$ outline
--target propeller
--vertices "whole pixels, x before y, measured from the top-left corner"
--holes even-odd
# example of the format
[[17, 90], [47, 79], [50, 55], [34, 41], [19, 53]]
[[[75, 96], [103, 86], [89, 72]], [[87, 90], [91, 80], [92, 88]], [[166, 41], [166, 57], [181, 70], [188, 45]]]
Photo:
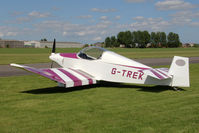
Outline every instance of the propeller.
[[[54, 39], [52, 50], [52, 53], [55, 53], [56, 49], [56, 39]], [[53, 62], [55, 61], [52, 61], [51, 64], [51, 69], [53, 66]]]
[[55, 53], [56, 45], [56, 39], [54, 39], [52, 50], [52, 53]]

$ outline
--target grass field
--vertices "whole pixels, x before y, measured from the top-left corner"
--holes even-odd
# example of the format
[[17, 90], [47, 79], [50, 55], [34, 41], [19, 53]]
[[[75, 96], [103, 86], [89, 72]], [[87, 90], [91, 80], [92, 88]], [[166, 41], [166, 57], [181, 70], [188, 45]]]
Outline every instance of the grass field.
[[76, 88], [69, 89], [56, 87], [56, 83], [44, 78], [33, 75], [26, 76], [8, 77], [0, 78], [0, 133], [40, 133], [38, 132], [58, 133], [68, 132], [75, 133], [119, 133], [123, 132], [128, 133], [138, 133], [142, 132], [147, 133], [183, 133], [187, 132], [192, 133], [199, 133], [199, 84], [198, 80], [199, 68], [199, 64], [191, 64], [190, 67], [191, 88], [181, 88], [185, 91], [173, 91], [170, 87], [150, 86], [146, 86], [127, 84], [110, 84], [106, 83], [90, 87]]
[[[46, 48], [25, 48], [27, 49], [21, 48], [12, 48], [14, 49], [8, 48], [0, 48], [0, 64], [20, 63], [21, 64], [29, 63], [33, 63], [50, 62], [49, 58], [48, 58], [51, 52], [51, 49]], [[119, 48], [111, 48], [113, 49], [108, 49], [125, 56], [129, 58], [156, 58], [169, 57], [173, 57], [174, 55], [190, 57], [197, 56], [199, 56], [199, 48], [153, 48], [141, 49], [135, 48], [137, 49]], [[59, 48], [58, 47], [57, 52], [64, 53], [77, 52], [81, 49], [77, 48], [65, 48], [63, 49]]]

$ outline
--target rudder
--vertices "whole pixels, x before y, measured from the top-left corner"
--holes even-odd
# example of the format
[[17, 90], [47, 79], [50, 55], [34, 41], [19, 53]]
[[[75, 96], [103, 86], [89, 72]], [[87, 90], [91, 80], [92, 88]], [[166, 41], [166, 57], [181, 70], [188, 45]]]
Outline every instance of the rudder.
[[173, 77], [172, 80], [171, 86], [186, 87], [190, 87], [189, 71], [189, 58], [186, 57], [174, 56], [171, 66], [169, 70], [169, 75], [171, 75]]

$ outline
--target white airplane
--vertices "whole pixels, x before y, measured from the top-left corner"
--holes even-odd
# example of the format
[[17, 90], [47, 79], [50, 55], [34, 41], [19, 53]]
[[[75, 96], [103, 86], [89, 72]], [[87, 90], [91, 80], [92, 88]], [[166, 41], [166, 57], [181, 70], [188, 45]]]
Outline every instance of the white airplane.
[[22, 65], [14, 64], [9, 65], [20, 68], [40, 75], [50, 79], [56, 81], [60, 87], [73, 87], [86, 85], [95, 84], [99, 81], [103, 81], [124, 83], [145, 84], [157, 85], [172, 86], [175, 90], [175, 87], [190, 87], [189, 72], [189, 59], [185, 57], [175, 56], [174, 57], [170, 68], [153, 68], [140, 63], [100, 47], [87, 47], [83, 49], [78, 53], [55, 53], [55, 46], [56, 44], [54, 39], [54, 42], [52, 52], [49, 58], [61, 66], [60, 68], [50, 68], [38, 69]]

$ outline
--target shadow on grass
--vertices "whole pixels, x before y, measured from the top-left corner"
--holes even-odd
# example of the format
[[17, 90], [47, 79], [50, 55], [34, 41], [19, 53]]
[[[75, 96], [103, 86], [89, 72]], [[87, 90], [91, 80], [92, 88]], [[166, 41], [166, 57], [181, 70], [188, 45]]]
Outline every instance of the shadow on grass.
[[[102, 81], [101, 80], [98, 84], [92, 85], [82, 86], [69, 88], [57, 87], [43, 88], [39, 89], [35, 89], [26, 91], [22, 91], [22, 93], [39, 94], [45, 94], [62, 93], [68, 93], [70, 92], [83, 90], [90, 89], [98, 87], [105, 87], [109, 88], [110, 87], [118, 88], [139, 89], [136, 91], [141, 91], [157, 93], [169, 90], [175, 90], [172, 87], [168, 86], [150, 86], [138, 85], [134, 85], [118, 83], [114, 83]], [[178, 88], [178, 90], [185, 91], [184, 89], [180, 88]]]
[[[155, 85], [151, 86], [147, 85], [135, 85], [129, 84], [117, 83], [113, 83], [109, 82], [101, 81], [98, 86], [99, 87], [109, 87], [122, 88], [137, 89], [137, 91], [153, 92], [156, 93], [165, 91], [170, 90], [176, 91], [172, 88], [174, 87], [169, 86], [165, 86]], [[185, 91], [185, 90], [181, 88], [176, 88], [181, 91]]]
[[88, 85], [90, 86], [86, 85], [88, 86], [83, 86], [68, 88], [60, 87], [56, 86], [56, 87], [43, 88], [30, 90], [26, 91], [22, 91], [22, 93], [39, 94], [46, 94], [61, 93], [67, 93], [75, 91], [85, 90], [88, 89], [95, 88], [98, 86], [94, 85]]

